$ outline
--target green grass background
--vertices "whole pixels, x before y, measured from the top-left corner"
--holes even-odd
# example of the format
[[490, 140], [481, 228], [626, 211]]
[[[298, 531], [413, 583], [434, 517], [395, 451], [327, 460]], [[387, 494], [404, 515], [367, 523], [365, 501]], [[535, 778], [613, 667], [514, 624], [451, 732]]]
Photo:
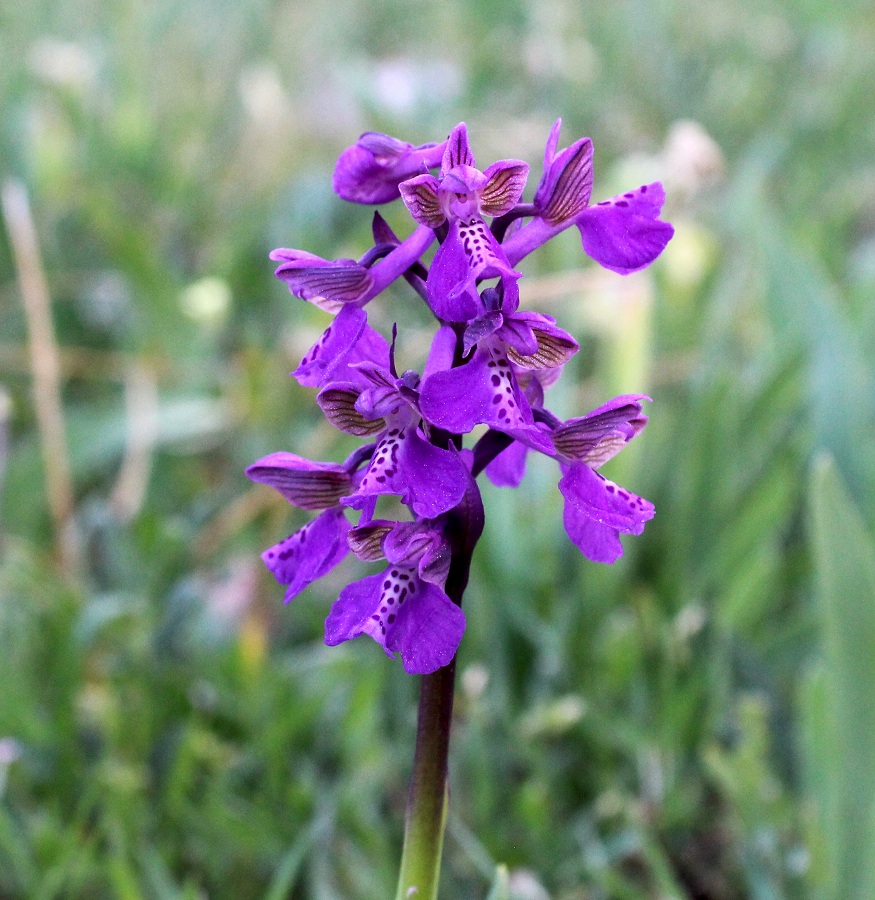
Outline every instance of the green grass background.
[[[580, 414], [620, 391], [645, 391], [654, 397], [649, 428], [609, 471], [657, 505], [657, 516], [613, 568], [585, 562], [564, 536], [555, 470], [536, 463], [517, 493], [484, 488], [488, 519], [469, 590], [451, 763], [452, 799], [441, 896], [451, 900], [487, 897], [498, 863], [510, 873], [494, 887], [514, 900], [713, 898], [869, 900], [875, 895], [875, 384], [875, 12], [870, 2], [707, 0], [359, 2], [35, 0], [0, 10], [0, 176], [27, 185], [53, 304], [82, 560], [73, 577], [58, 565], [32, 396], [25, 321], [8, 234], [0, 234], [0, 387], [8, 405], [0, 463], [0, 896], [14, 898], [291, 898], [377, 900], [393, 896], [413, 738], [416, 683], [365, 639], [330, 651], [321, 644], [322, 621], [343, 580], [365, 574], [354, 562], [287, 606], [257, 554], [307, 519], [241, 475], [246, 464], [274, 449], [339, 460], [351, 446], [318, 416], [311, 393], [286, 376], [327, 320], [272, 279], [268, 250], [296, 246], [327, 257], [358, 256], [368, 245], [370, 212], [334, 198], [329, 179], [336, 155], [365, 129], [383, 130], [417, 142], [439, 139], [465, 119], [481, 166], [504, 156], [530, 160], [535, 184], [548, 127], [562, 115], [565, 143], [588, 133], [596, 144], [595, 200], [663, 177], [677, 237], [650, 272], [626, 279], [596, 271], [570, 233], [525, 263], [522, 303], [554, 314], [584, 348], [549, 401], [562, 416]], [[429, 323], [418, 300], [399, 289], [375, 316], [425, 340]], [[149, 476], [142, 494], [122, 474], [133, 466]], [[393, 206], [386, 215], [403, 231], [405, 215]], [[150, 435], [138, 450], [131, 423]]]

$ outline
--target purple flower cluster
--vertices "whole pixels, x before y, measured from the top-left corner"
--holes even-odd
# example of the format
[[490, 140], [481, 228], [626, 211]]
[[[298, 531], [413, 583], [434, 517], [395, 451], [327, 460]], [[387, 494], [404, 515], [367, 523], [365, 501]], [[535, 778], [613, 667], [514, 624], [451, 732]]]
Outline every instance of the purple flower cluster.
[[[591, 206], [592, 144], [587, 137], [558, 152], [559, 121], [548, 136], [542, 176], [531, 203], [520, 202], [530, 167], [520, 160], [500, 160], [482, 171], [476, 167], [464, 123], [457, 126], [444, 143], [414, 146], [383, 134], [367, 133], [341, 155], [334, 173], [334, 189], [344, 200], [373, 205], [401, 198], [418, 226], [401, 241], [377, 213], [374, 218], [374, 247], [358, 259], [325, 260], [300, 250], [278, 249], [270, 255], [291, 292], [336, 316], [293, 374], [302, 385], [320, 389], [316, 400], [332, 425], [367, 442], [342, 464], [315, 462], [284, 452], [271, 454], [246, 469], [250, 479], [272, 486], [296, 507], [320, 512], [316, 518], [262, 555], [289, 600], [351, 553], [366, 561], [386, 560], [386, 569], [344, 587], [326, 620], [325, 642], [331, 646], [367, 633], [390, 655], [399, 654], [408, 673], [430, 673], [452, 661], [466, 625], [459, 596], [451, 598], [447, 584], [454, 558], [470, 554], [483, 528], [483, 510], [476, 479], [482, 472], [500, 487], [520, 484], [528, 451], [544, 453], [559, 464], [565, 528], [572, 542], [590, 559], [610, 564], [623, 554], [619, 534], [639, 534], [654, 512], [652, 504], [606, 479], [597, 469], [644, 428], [643, 395], [619, 396], [584, 416], [562, 421], [544, 407], [544, 392], [579, 348], [576, 340], [547, 315], [519, 310], [518, 261], [572, 224], [580, 230], [584, 251], [604, 267], [625, 275], [650, 265], [672, 237], [673, 227], [659, 218], [665, 192], [657, 182]], [[391, 344], [368, 324], [365, 304], [402, 276], [432, 310], [439, 325], [423, 373], [395, 371], [395, 332]], [[396, 495], [410, 512], [405, 522], [374, 518], [380, 495]], [[486, 432], [467, 450], [462, 438], [479, 425]], [[440, 243], [428, 269], [421, 257], [436, 238]], [[347, 518], [347, 509], [360, 513], [355, 527]]]

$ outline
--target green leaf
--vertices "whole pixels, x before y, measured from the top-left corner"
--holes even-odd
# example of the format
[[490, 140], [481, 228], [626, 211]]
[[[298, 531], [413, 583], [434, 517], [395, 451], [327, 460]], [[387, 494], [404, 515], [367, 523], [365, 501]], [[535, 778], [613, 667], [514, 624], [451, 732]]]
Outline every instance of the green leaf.
[[869, 534], [830, 457], [821, 457], [814, 466], [811, 485], [810, 520], [816, 579], [816, 596], [821, 626], [822, 669], [821, 704], [808, 703], [808, 711], [817, 710], [820, 730], [831, 736], [829, 748], [804, 746], [812, 772], [811, 785], [827, 858], [825, 896], [864, 900], [875, 896], [875, 860], [870, 849], [875, 845], [875, 739], [875, 547]]

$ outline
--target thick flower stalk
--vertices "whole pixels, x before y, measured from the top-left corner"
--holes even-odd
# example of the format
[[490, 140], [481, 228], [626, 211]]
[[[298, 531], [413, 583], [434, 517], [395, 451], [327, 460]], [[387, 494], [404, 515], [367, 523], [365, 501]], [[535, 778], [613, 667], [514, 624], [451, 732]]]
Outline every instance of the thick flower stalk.
[[[564, 526], [571, 541], [591, 560], [611, 564], [624, 553], [620, 536], [640, 534], [654, 512], [652, 504], [605, 478], [598, 469], [646, 426], [642, 394], [618, 397], [583, 415], [563, 422], [544, 406], [545, 392], [579, 348], [577, 341], [549, 316], [519, 309], [519, 261], [572, 224], [580, 231], [583, 251], [607, 269], [624, 275], [646, 267], [662, 252], [674, 230], [659, 218], [665, 192], [657, 182], [592, 205], [592, 142], [586, 137], [559, 151], [559, 121], [547, 139], [543, 172], [530, 203], [522, 199], [530, 166], [521, 160], [505, 159], [478, 170], [464, 123], [455, 127], [444, 142], [416, 146], [385, 135], [368, 132], [339, 157], [333, 187], [342, 198], [362, 205], [402, 200], [414, 222], [410, 234], [401, 240], [376, 213], [373, 225], [374, 245], [358, 259], [326, 260], [302, 250], [278, 249], [270, 255], [291, 292], [335, 317], [293, 373], [302, 385], [318, 389], [317, 402], [332, 425], [364, 442], [344, 463], [310, 461], [281, 450], [250, 465], [246, 475], [277, 490], [291, 504], [319, 515], [262, 555], [289, 600], [351, 556], [384, 567], [347, 583], [326, 618], [325, 642], [332, 646], [366, 634], [410, 673], [422, 675], [419, 723], [398, 898], [435, 899], [446, 806], [446, 780], [455, 657], [466, 626], [461, 602], [485, 516], [476, 479], [483, 473], [499, 486], [515, 487], [523, 480], [527, 453], [543, 453], [558, 462]], [[396, 354], [405, 351], [404, 336], [393, 333], [390, 341], [370, 326], [365, 306], [402, 277], [435, 315], [436, 333], [423, 371], [396, 371]], [[396, 519], [376, 518], [379, 497], [394, 495], [404, 513]], [[428, 264], [423, 256], [435, 241], [439, 246]], [[466, 446], [475, 427], [480, 438]]]

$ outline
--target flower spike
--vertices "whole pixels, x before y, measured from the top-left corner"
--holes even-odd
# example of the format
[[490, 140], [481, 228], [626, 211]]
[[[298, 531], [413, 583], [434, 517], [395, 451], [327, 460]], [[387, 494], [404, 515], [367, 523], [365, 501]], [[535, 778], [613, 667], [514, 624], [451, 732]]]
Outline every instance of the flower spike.
[[[327, 260], [302, 250], [281, 248], [270, 254], [290, 292], [335, 317], [293, 372], [301, 385], [318, 389], [317, 402], [331, 425], [363, 442], [344, 463], [317, 462], [284, 452], [270, 454], [247, 468], [247, 476], [278, 491], [290, 504], [315, 513], [314, 519], [262, 554], [265, 563], [291, 599], [350, 555], [365, 562], [385, 560], [385, 571], [350, 582], [340, 592], [325, 622], [325, 642], [332, 646], [365, 634], [373, 638], [389, 656], [399, 656], [407, 672], [429, 675], [453, 661], [466, 625], [461, 603], [471, 556], [483, 530], [484, 514], [477, 478], [483, 472], [500, 487], [520, 485], [529, 451], [545, 454], [557, 462], [565, 528], [570, 540], [591, 560], [612, 564], [623, 554], [622, 534], [640, 534], [655, 511], [651, 503], [604, 477], [599, 469], [645, 428], [644, 394], [621, 395], [585, 415], [562, 420], [545, 407], [545, 395], [580, 347], [553, 317], [520, 308], [519, 261], [572, 224], [579, 229], [584, 251], [601, 265], [623, 275], [637, 271], [656, 259], [673, 235], [672, 226], [660, 218], [666, 195], [658, 182], [591, 205], [594, 148], [587, 137], [559, 149], [561, 120], [556, 120], [546, 141], [543, 171], [531, 203], [521, 201], [530, 168], [525, 161], [504, 158], [478, 170], [465, 123], [456, 124], [446, 141], [417, 146], [384, 134], [368, 131], [340, 155], [333, 176], [337, 194], [354, 203], [379, 204], [401, 197], [414, 223], [408, 236], [399, 238], [379, 213], [372, 219], [373, 246], [357, 259]], [[422, 374], [402, 367], [405, 342], [393, 324], [390, 344], [370, 319], [365, 306], [402, 278], [428, 306], [439, 324]], [[375, 518], [378, 501], [393, 497], [393, 518]], [[423, 256], [434, 240], [440, 243], [430, 263]], [[464, 446], [474, 429], [481, 431], [472, 448]]]

